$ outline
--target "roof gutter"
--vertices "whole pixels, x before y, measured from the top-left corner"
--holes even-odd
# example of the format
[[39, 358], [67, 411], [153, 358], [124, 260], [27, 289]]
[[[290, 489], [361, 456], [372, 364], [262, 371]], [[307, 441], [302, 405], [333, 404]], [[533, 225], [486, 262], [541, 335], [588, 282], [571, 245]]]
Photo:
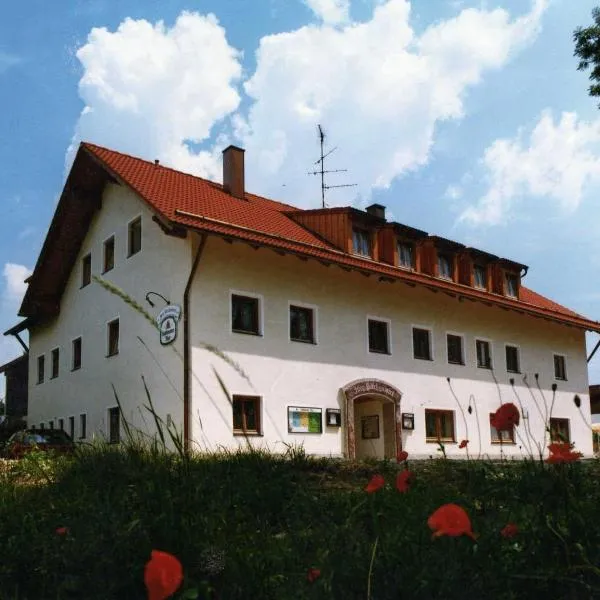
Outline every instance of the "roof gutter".
[[184, 354], [183, 361], [184, 365], [183, 382], [183, 401], [184, 419], [183, 423], [184, 447], [185, 454], [189, 453], [191, 446], [191, 378], [190, 361], [191, 357], [190, 326], [191, 321], [189, 317], [190, 305], [190, 297], [191, 287], [206, 243], [207, 235], [202, 235], [198, 248], [196, 252], [184, 292], [183, 301], [184, 341]]

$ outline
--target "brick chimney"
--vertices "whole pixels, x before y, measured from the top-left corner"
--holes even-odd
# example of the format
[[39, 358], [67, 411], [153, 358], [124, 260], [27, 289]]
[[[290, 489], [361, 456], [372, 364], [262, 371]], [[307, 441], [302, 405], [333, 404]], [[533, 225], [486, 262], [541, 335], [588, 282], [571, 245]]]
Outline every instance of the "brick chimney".
[[223, 151], [223, 187], [226, 192], [237, 198], [244, 199], [245, 197], [244, 149], [231, 145]]
[[378, 204], [372, 204], [366, 208], [366, 212], [369, 214], [381, 219], [385, 220], [385, 214], [386, 210], [385, 206]]

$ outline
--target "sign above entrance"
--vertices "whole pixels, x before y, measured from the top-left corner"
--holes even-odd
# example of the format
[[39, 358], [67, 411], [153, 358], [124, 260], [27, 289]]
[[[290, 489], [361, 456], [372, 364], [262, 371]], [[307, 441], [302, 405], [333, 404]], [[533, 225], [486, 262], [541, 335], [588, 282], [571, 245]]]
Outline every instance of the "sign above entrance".
[[401, 398], [400, 392], [392, 386], [382, 381], [375, 379], [363, 379], [352, 382], [343, 388], [347, 401], [352, 401], [360, 396], [372, 394], [385, 396], [387, 398], [396, 402], [399, 402]]
[[160, 337], [160, 343], [164, 346], [168, 345], [174, 342], [177, 336], [178, 326], [178, 321], [180, 320], [182, 311], [180, 306], [176, 305], [169, 305], [162, 309], [157, 317], [157, 321]]

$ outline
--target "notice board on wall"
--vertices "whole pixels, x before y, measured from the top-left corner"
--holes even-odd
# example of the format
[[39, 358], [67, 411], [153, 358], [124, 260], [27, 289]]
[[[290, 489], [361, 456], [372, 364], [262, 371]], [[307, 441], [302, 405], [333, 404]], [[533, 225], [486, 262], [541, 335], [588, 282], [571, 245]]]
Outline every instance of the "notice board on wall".
[[318, 434], [322, 433], [322, 408], [300, 407], [288, 407], [288, 433], [314, 433]]

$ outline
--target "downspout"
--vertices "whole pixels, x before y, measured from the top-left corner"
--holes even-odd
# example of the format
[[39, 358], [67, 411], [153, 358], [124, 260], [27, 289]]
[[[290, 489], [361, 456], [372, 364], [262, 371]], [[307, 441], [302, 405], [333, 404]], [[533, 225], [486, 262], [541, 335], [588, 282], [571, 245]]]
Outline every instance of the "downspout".
[[190, 343], [190, 320], [189, 316], [190, 302], [190, 293], [192, 284], [206, 241], [207, 236], [203, 235], [195, 255], [191, 269], [184, 292], [183, 301], [184, 341], [184, 354], [183, 361], [184, 365], [183, 382], [184, 426], [183, 424], [184, 446], [185, 454], [189, 453], [190, 447], [191, 399], [191, 388], [190, 365], [191, 352]]

